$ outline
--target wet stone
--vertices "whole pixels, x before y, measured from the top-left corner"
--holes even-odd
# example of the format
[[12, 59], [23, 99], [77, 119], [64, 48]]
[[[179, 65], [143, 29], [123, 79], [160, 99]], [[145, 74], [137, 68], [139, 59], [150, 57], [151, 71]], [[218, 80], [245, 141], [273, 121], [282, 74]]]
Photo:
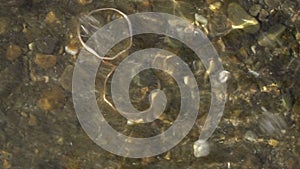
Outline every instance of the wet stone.
[[85, 5], [89, 4], [93, 2], [93, 0], [77, 0], [77, 3], [81, 5]]
[[249, 131], [246, 132], [244, 136], [244, 139], [251, 142], [256, 142], [258, 138], [256, 134], [254, 132], [249, 130]]
[[72, 90], [72, 81], [73, 71], [74, 67], [72, 65], [68, 65], [65, 69], [60, 78], [60, 82], [63, 88], [66, 90], [71, 92]]
[[262, 7], [260, 4], [256, 4], [252, 6], [251, 5], [249, 12], [253, 17], [254, 15], [254, 17], [258, 15]]
[[300, 32], [297, 32], [295, 36], [297, 41], [298, 41], [299, 45], [300, 43]]
[[280, 41], [279, 38], [283, 32], [284, 32], [286, 28], [285, 26], [280, 24], [277, 24], [273, 26], [266, 32], [261, 34], [258, 39], [258, 44], [265, 47], [277, 47], [275, 46], [280, 45]]
[[12, 45], [14, 44], [10, 45], [9, 45], [6, 52], [6, 58], [11, 61], [15, 60], [16, 59], [20, 56], [22, 52], [21, 48], [17, 45]]
[[65, 103], [65, 97], [64, 92], [60, 87], [56, 86], [55, 86], [45, 90], [42, 93], [42, 97], [38, 100], [37, 105], [40, 109], [47, 111], [55, 110], [59, 109], [63, 107]]
[[260, 29], [260, 25], [258, 21], [253, 17], [248, 14], [243, 7], [236, 3], [230, 3], [227, 10], [228, 18], [231, 20], [233, 29], [241, 29], [249, 33], [255, 33]]
[[54, 55], [46, 55], [38, 53], [39, 54], [36, 54], [34, 61], [38, 66], [44, 69], [47, 69], [53, 67], [56, 63], [56, 56]]
[[37, 124], [37, 117], [34, 115], [30, 113], [29, 116], [28, 125], [31, 126], [36, 126]]
[[5, 34], [8, 30], [9, 22], [8, 18], [2, 17], [0, 17], [0, 35]]
[[220, 13], [216, 13], [214, 17], [212, 18], [211, 19], [208, 25], [209, 31], [210, 36], [215, 37], [215, 36], [219, 36], [229, 33], [231, 29], [231, 25], [227, 18], [224, 14]]
[[285, 120], [280, 115], [274, 114], [270, 112], [266, 111], [264, 111], [258, 122], [259, 122], [259, 127], [263, 133], [268, 135], [278, 137], [282, 136], [283, 132], [283, 131], [287, 129], [287, 124]]
[[46, 15], [45, 20], [45, 22], [49, 24], [58, 23], [60, 22], [57, 17], [55, 13], [52, 11], [51, 11]]
[[264, 10], [266, 9], [261, 9], [259, 13], [258, 19], [261, 21], [267, 21], [267, 18], [269, 15], [268, 11]]
[[269, 8], [273, 9], [279, 6], [280, 4], [280, 0], [264, 0], [264, 2], [268, 7]]
[[50, 37], [45, 37], [47, 38], [40, 39], [34, 42], [34, 49], [38, 52], [46, 54], [52, 54], [55, 50], [57, 46], [58, 40], [56, 38]]

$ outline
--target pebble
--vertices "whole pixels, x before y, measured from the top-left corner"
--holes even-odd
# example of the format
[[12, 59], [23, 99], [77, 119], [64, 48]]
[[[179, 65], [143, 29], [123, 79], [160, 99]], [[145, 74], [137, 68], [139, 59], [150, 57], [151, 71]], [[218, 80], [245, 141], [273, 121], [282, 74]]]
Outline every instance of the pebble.
[[258, 19], [261, 21], [267, 21], [267, 18], [269, 15], [268, 11], [264, 9], [261, 9], [259, 13]]
[[38, 66], [44, 69], [47, 69], [53, 67], [56, 63], [57, 60], [55, 55], [47, 55], [39, 53], [37, 54], [36, 55], [34, 61]]
[[249, 33], [255, 33], [260, 29], [260, 25], [258, 21], [253, 17], [248, 14], [243, 7], [236, 3], [230, 3], [227, 10], [228, 18], [231, 20], [233, 29], [241, 29]]
[[262, 8], [263, 7], [259, 4], [254, 4], [256, 5], [251, 6], [249, 10], [249, 12], [252, 16], [256, 17], [259, 13]]
[[300, 43], [300, 32], [297, 32], [295, 36], [297, 41], [298, 41], [299, 45]]
[[77, 0], [77, 3], [81, 5], [85, 5], [89, 4], [93, 2], [93, 0]]
[[280, 0], [264, 0], [264, 2], [268, 7], [272, 9], [277, 8], [280, 4]]
[[203, 16], [196, 13], [195, 16], [195, 21], [200, 22], [198, 23], [202, 23], [200, 24], [206, 26], [208, 22], [208, 20]]
[[278, 146], [279, 143], [280, 142], [274, 139], [269, 139], [268, 142], [268, 144], [274, 147]]
[[258, 38], [258, 44], [261, 46], [265, 47], [269, 47], [273, 48], [280, 44], [279, 38], [285, 30], [287, 28], [283, 25], [281, 24], [277, 24], [273, 26], [266, 32], [261, 34]]
[[225, 70], [224, 70], [220, 72], [219, 75], [219, 82], [222, 83], [226, 83], [226, 82], [228, 79], [230, 75], [230, 72], [229, 72]]
[[64, 89], [71, 92], [72, 90], [72, 79], [74, 67], [72, 65], [68, 65], [65, 69], [61, 76], [59, 82], [60, 80], [60, 83]]
[[43, 38], [42, 38], [36, 41], [31, 45], [33, 45], [33, 49], [37, 51], [38, 52], [46, 54], [52, 54], [57, 48], [57, 44], [59, 43], [58, 39], [50, 36], [48, 36]]
[[287, 130], [287, 124], [285, 120], [280, 116], [272, 113], [268, 111], [264, 110], [258, 122], [259, 123], [259, 127], [261, 131], [265, 134], [267, 134], [271, 136], [275, 136], [279, 137], [285, 132], [283, 132], [286, 128]]
[[8, 19], [4, 17], [0, 17], [0, 35], [7, 33], [9, 24], [9, 20]]
[[22, 52], [21, 48], [17, 45], [11, 44], [13, 45], [9, 45], [6, 52], [6, 57], [9, 61], [13, 61], [18, 58], [21, 54]]
[[79, 43], [77, 39], [72, 39], [69, 44], [65, 46], [65, 52], [71, 55], [76, 55], [79, 51]]
[[210, 152], [209, 144], [205, 141], [199, 139], [199, 140], [196, 141], [193, 146], [194, 152], [194, 156], [197, 157], [202, 157], [207, 156]]
[[244, 136], [244, 139], [251, 142], [257, 142], [258, 137], [257, 136], [254, 132], [249, 130], [249, 131], [246, 132]]
[[61, 23], [60, 22], [56, 15], [53, 11], [51, 11], [46, 15], [45, 20], [45, 22], [49, 24], [57, 23]]
[[231, 30], [231, 26], [232, 26], [230, 22], [226, 16], [224, 14], [220, 13], [216, 13], [213, 18], [211, 18], [208, 24], [209, 32], [210, 36], [214, 37], [226, 34]]
[[218, 12], [222, 6], [221, 2], [215, 2], [209, 5], [209, 9], [214, 12]]
[[47, 111], [49, 111], [62, 108], [64, 106], [65, 102], [65, 97], [64, 92], [61, 88], [57, 86], [54, 86], [49, 89], [44, 90], [42, 93], [42, 97], [38, 100], [37, 105], [40, 109]]
[[29, 115], [29, 119], [28, 124], [30, 126], [36, 126], [37, 124], [37, 120], [36, 116], [30, 113]]

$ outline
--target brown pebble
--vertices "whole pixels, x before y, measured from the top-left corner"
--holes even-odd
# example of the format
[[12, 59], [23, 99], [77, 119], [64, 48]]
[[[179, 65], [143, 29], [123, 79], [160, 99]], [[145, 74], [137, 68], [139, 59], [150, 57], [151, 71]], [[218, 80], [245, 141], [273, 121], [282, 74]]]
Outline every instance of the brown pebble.
[[85, 5], [89, 4], [93, 2], [93, 0], [77, 0], [77, 3], [81, 5]]
[[72, 90], [72, 79], [73, 71], [74, 67], [72, 65], [68, 65], [65, 69], [60, 78], [60, 82], [62, 86], [65, 90], [70, 91]]
[[9, 161], [5, 159], [3, 161], [3, 168], [6, 169], [10, 169], [11, 167], [11, 165]]
[[0, 35], [3, 34], [7, 33], [9, 24], [9, 19], [2, 17], [0, 17]]
[[57, 18], [55, 13], [52, 11], [51, 11], [46, 15], [45, 20], [45, 22], [49, 24], [56, 23], [60, 23], [59, 19]]
[[30, 113], [29, 115], [29, 119], [28, 124], [30, 126], [36, 126], [37, 124], [37, 119], [35, 115], [34, 117], [34, 115]]
[[46, 55], [38, 53], [39, 54], [36, 54], [34, 62], [40, 67], [44, 69], [47, 69], [52, 67], [56, 64], [56, 60], [57, 60], [55, 55]]
[[55, 86], [51, 88], [43, 91], [42, 93], [42, 97], [38, 100], [37, 105], [37, 106], [43, 110], [48, 111], [55, 110], [59, 109], [63, 107], [65, 103], [65, 97], [64, 92], [60, 87], [56, 86]]
[[20, 47], [16, 45], [12, 45], [14, 44], [10, 45], [9, 45], [7, 49], [6, 56], [7, 59], [11, 61], [15, 60], [16, 59], [21, 55], [22, 51]]

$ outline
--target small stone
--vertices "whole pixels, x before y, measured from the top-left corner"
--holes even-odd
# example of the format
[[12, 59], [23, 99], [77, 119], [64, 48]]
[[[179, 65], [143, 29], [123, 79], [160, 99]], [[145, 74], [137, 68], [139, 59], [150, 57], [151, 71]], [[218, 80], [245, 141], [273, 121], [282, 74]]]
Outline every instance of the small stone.
[[258, 123], [260, 130], [265, 134], [269, 134], [267, 135], [278, 137], [282, 136], [284, 130], [287, 129], [287, 124], [283, 117], [282, 117], [279, 115], [274, 114], [266, 110], [264, 110], [258, 122], [259, 124]]
[[280, 0], [264, 0], [264, 3], [271, 9], [277, 8], [280, 4]]
[[261, 21], [267, 21], [267, 18], [269, 15], [268, 11], [264, 10], [266, 9], [261, 9], [259, 13], [258, 19]]
[[232, 28], [235, 29], [241, 29], [249, 33], [255, 33], [260, 29], [260, 25], [258, 21], [253, 17], [248, 14], [244, 9], [243, 7], [236, 3], [229, 3], [227, 11], [228, 17], [232, 22]]
[[46, 55], [39, 53], [37, 54], [36, 55], [34, 61], [38, 66], [44, 69], [47, 69], [52, 67], [56, 64], [56, 60], [57, 60], [55, 55]]
[[32, 49], [33, 49], [40, 53], [47, 54], [51, 54], [57, 50], [57, 45], [59, 42], [57, 38], [54, 38], [50, 36], [46, 36], [48, 37], [44, 37], [35, 41], [32, 45]]
[[259, 13], [262, 7], [260, 4], [254, 4], [256, 5], [252, 5], [250, 8], [249, 12], [252, 16], [256, 17]]
[[300, 100], [297, 100], [294, 105], [293, 104], [292, 110], [295, 114], [299, 114], [300, 116]]
[[20, 116], [27, 118], [28, 117], [27, 113], [23, 112], [19, 113], [22, 115]]
[[216, 13], [213, 18], [210, 19], [208, 23], [209, 33], [211, 37], [219, 36], [222, 35], [226, 34], [232, 30], [232, 27], [231, 22], [224, 14], [220, 13]]
[[228, 79], [230, 75], [230, 72], [229, 72], [225, 70], [224, 70], [219, 73], [219, 77], [218, 78], [220, 79], [218, 79], [220, 83], [226, 83], [226, 82]]
[[268, 139], [268, 144], [274, 147], [278, 146], [279, 143], [280, 142], [274, 139], [270, 139], [269, 141]]
[[68, 45], [66, 46], [65, 47], [65, 52], [72, 55], [76, 55], [79, 51], [79, 43], [77, 39], [72, 39]]
[[210, 152], [209, 145], [206, 141], [202, 140], [200, 140], [200, 139], [196, 141], [193, 146], [194, 152], [194, 156], [197, 157], [202, 157], [207, 156]]
[[65, 69], [60, 78], [60, 82], [63, 88], [68, 91], [72, 91], [72, 79], [74, 67], [72, 65], [68, 65]]
[[209, 9], [213, 11], [214, 12], [218, 12], [220, 9], [222, 5], [221, 2], [215, 2], [209, 5]]
[[89, 4], [93, 2], [93, 0], [77, 0], [77, 3], [81, 5], [85, 5]]
[[206, 26], [208, 22], [208, 20], [203, 16], [196, 13], [195, 16], [195, 21], [200, 23], [202, 25]]
[[64, 141], [64, 138], [63, 137], [59, 137], [57, 140], [57, 144], [59, 145], [63, 145]]
[[37, 119], [35, 115], [34, 117], [34, 115], [30, 113], [29, 115], [29, 119], [28, 124], [30, 126], [36, 126], [37, 124]]
[[280, 44], [279, 38], [284, 31], [285, 31], [286, 27], [284, 25], [280, 24], [275, 24], [277, 25], [272, 26], [268, 31], [261, 34], [258, 38], [258, 43], [260, 46], [267, 47], [271, 47], [273, 48]]
[[257, 142], [257, 138], [258, 138], [256, 134], [252, 131], [247, 131], [244, 136], [244, 139], [251, 142]]
[[42, 97], [38, 100], [37, 105], [39, 108], [43, 110], [48, 111], [59, 109], [63, 107], [65, 102], [65, 97], [64, 92], [60, 87], [56, 86], [55, 86], [43, 91], [42, 93]]
[[169, 150], [164, 157], [164, 159], [169, 160], [171, 160], [171, 154]]
[[8, 19], [4, 17], [0, 17], [0, 35], [5, 34], [8, 30], [9, 23], [9, 19]]
[[7, 59], [11, 61], [13, 61], [19, 57], [21, 55], [22, 51], [20, 47], [16, 45], [12, 45], [14, 44], [10, 45], [9, 45], [7, 49], [6, 56]]
[[57, 18], [55, 13], [52, 11], [51, 11], [46, 15], [45, 19], [45, 22], [49, 24], [58, 23], [60, 23], [59, 19]]
[[295, 36], [297, 41], [298, 41], [299, 45], [300, 43], [300, 32], [297, 32]]
[[51, 110], [52, 107], [48, 99], [44, 98], [40, 98], [42, 99], [38, 100], [38, 104], [37, 104], [40, 109], [41, 107], [41, 109], [46, 111]]
[[2, 167], [3, 165], [3, 169], [10, 169], [12, 167], [9, 161], [5, 159], [3, 161]]

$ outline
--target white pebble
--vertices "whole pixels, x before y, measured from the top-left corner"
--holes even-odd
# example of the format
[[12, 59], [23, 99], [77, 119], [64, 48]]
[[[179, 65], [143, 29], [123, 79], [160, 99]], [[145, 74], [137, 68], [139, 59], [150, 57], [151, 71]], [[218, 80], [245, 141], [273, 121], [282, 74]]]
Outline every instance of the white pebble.
[[224, 70], [220, 72], [219, 75], [219, 80], [221, 83], [225, 83], [228, 79], [230, 74], [228, 71]]
[[210, 151], [209, 146], [209, 145], [206, 141], [202, 140], [201, 141], [200, 139], [196, 141], [193, 146], [194, 152], [194, 156], [197, 157], [203, 157], [208, 155]]

